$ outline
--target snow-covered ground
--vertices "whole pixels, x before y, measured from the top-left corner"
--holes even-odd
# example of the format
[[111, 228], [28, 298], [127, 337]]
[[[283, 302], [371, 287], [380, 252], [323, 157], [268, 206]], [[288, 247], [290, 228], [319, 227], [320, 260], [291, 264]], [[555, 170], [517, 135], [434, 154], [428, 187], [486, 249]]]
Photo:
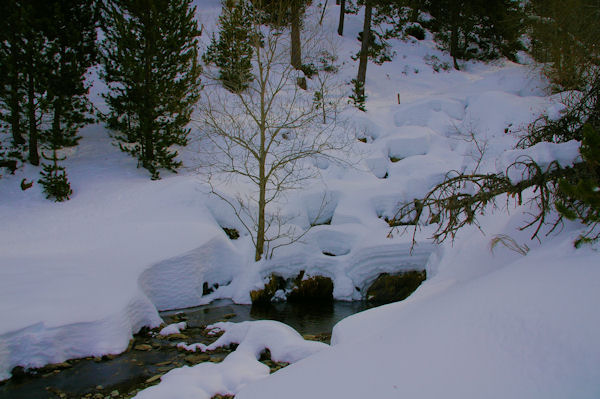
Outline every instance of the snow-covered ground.
[[[163, 180], [151, 181], [144, 169], [136, 169], [136, 161], [112, 146], [106, 131], [100, 124], [83, 129], [81, 143], [64, 162], [75, 194], [69, 202], [59, 204], [45, 200], [38, 184], [21, 192], [20, 179], [37, 180], [38, 169], [28, 166], [0, 180], [0, 380], [8, 377], [14, 365], [33, 367], [77, 357], [123, 352], [132, 334], [144, 325], [157, 326], [161, 321], [156, 310], [194, 306], [222, 297], [249, 304], [249, 291], [260, 287], [273, 270], [287, 278], [301, 271], [332, 277], [336, 299], [359, 299], [363, 289], [381, 273], [426, 267], [429, 278], [408, 300], [368, 311], [342, 321], [334, 330], [333, 345], [315, 354], [296, 339], [282, 340], [302, 353], [291, 361], [310, 356], [267, 378], [268, 371], [252, 358], [257, 347], [274, 343], [255, 342], [217, 368], [175, 371], [146, 397], [185, 397], [184, 390], [203, 398], [224, 389], [240, 398], [288, 397], [445, 397], [600, 398], [600, 313], [594, 308], [600, 296], [600, 255], [592, 248], [574, 250], [571, 244], [581, 226], [571, 224], [540, 242], [528, 240], [528, 233], [517, 230], [526, 219], [527, 207], [490, 213], [483, 222], [484, 232], [465, 229], [454, 243], [437, 247], [426, 241], [427, 229], [418, 234], [420, 244], [409, 254], [411, 236], [386, 237], [390, 229], [383, 219], [394, 215], [399, 203], [421, 196], [450, 170], [471, 170], [481, 157], [470, 133], [485, 147], [479, 171], [501, 171], [520, 154], [512, 150], [521, 131], [543, 111], [556, 116], [561, 109], [560, 96], [546, 96], [545, 83], [533, 68], [505, 61], [488, 64], [468, 63], [462, 71], [434, 72], [423, 57], [434, 54], [442, 61], [451, 61], [432, 41], [394, 42], [395, 59], [381, 66], [369, 64], [367, 81], [368, 113], [351, 112], [348, 134], [367, 139], [356, 143], [356, 168], [331, 165], [321, 171], [321, 179], [290, 196], [287, 211], [331, 220], [331, 224], [316, 226], [298, 243], [281, 249], [272, 260], [255, 263], [249, 236], [231, 242], [219, 226], [239, 227], [225, 205], [207, 194], [208, 188], [194, 171], [193, 154], [182, 153], [186, 167], [177, 175], [163, 174]], [[349, 57], [358, 51], [357, 34], [363, 25], [360, 16], [347, 16], [344, 38], [340, 40], [341, 79], [348, 81], [355, 76], [357, 65]], [[526, 154], [540, 160], [556, 158], [567, 164], [578, 154], [576, 142], [556, 148], [536, 148]], [[492, 254], [490, 241], [494, 234], [506, 234], [532, 249], [525, 257], [498, 245]], [[216, 0], [199, 1], [198, 16], [208, 32], [213, 29], [220, 8]], [[337, 7], [330, 4], [324, 23], [333, 33], [337, 23]], [[193, 388], [184, 385], [206, 371], [213, 376]], [[271, 325], [255, 331], [277, 331], [287, 338], [294, 335], [283, 327]], [[221, 285], [214, 293], [202, 297], [202, 283]], [[242, 341], [250, 332], [238, 332]]]

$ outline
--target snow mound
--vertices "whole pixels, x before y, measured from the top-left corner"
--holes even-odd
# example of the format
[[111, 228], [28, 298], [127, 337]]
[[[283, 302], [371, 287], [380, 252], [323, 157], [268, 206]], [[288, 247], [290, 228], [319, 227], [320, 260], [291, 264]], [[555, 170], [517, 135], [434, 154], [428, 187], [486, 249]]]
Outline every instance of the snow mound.
[[240, 270], [242, 266], [242, 258], [235, 250], [224, 234], [211, 240], [205, 244], [183, 255], [161, 261], [148, 268], [140, 275], [139, 282], [141, 288], [159, 310], [166, 310], [196, 306], [203, 303], [203, 286], [205, 282], [210, 286], [216, 283], [220, 285], [228, 284]]
[[176, 323], [170, 324], [160, 330], [159, 334], [163, 336], [166, 336], [174, 334], [178, 334], [187, 327], [187, 323], [185, 322], [178, 322], [180, 323]]
[[445, 98], [429, 99], [413, 102], [405, 105], [401, 105], [401, 110], [394, 113], [394, 122], [397, 127], [410, 125], [419, 126], [430, 127], [437, 130], [441, 127], [450, 125], [465, 118], [465, 106], [461, 101]]
[[270, 351], [272, 361], [294, 363], [330, 347], [326, 344], [318, 342], [306, 341], [292, 328], [284, 324], [274, 321], [253, 321], [240, 323], [222, 322], [207, 327], [215, 332], [220, 331], [225, 333], [213, 343], [207, 346], [202, 344], [178, 345], [183, 348], [194, 351], [199, 350], [203, 351], [212, 350], [235, 343], [239, 344], [235, 351], [226, 357], [222, 363], [201, 363], [195, 366], [175, 369], [162, 376], [160, 384], [142, 391], [134, 397], [138, 399], [153, 399], [175, 397], [179, 399], [208, 399], [217, 394], [225, 394], [234, 395], [244, 386], [251, 382], [259, 380], [269, 375], [269, 368], [258, 361], [262, 352], [266, 349]]

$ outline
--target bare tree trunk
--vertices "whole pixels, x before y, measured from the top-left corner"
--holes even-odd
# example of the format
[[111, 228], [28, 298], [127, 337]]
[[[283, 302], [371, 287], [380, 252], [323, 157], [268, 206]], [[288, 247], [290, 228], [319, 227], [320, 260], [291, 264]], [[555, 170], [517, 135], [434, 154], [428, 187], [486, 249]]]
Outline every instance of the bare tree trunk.
[[291, 65], [296, 69], [300, 69], [302, 65], [301, 54], [300, 27], [300, 8], [297, 0], [292, 0], [291, 5]]
[[340, 12], [338, 28], [337, 33], [338, 31], [338, 35], [343, 36], [344, 23], [345, 13], [345, 0], [340, 0]]
[[364, 95], [364, 88], [366, 80], [366, 75], [368, 59], [368, 54], [370, 43], [371, 30], [372, 0], [367, 0], [365, 4], [365, 9], [364, 22], [362, 36], [362, 41], [360, 54], [359, 61], [359, 65], [357, 79], [358, 84], [357, 86], [359, 90], [359, 95]]
[[265, 172], [264, 157], [260, 162], [259, 178], [260, 182], [259, 187], [258, 216], [257, 231], [257, 235], [255, 255], [255, 261], [259, 261], [262, 256], [264, 251], [265, 235], [265, 225], [266, 191], [266, 181]]

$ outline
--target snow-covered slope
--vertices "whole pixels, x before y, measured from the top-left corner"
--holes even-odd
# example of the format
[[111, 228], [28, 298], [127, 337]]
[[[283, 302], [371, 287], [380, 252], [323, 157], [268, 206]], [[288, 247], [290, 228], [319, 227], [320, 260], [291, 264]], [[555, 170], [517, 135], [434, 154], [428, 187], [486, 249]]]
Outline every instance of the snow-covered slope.
[[461, 235], [455, 247], [445, 247], [441, 257], [430, 266], [439, 269], [439, 274], [426, 282], [407, 300], [377, 308], [343, 319], [334, 329], [332, 348], [282, 370], [268, 378], [249, 385], [235, 396], [240, 399], [259, 398], [289, 398], [396, 398], [401, 397], [424, 398], [598, 398], [600, 394], [600, 314], [595, 306], [600, 290], [600, 255], [592, 249], [575, 250], [571, 244], [576, 235], [568, 231], [521, 256], [499, 247], [492, 256], [488, 249], [488, 240], [475, 230]]
[[[576, 341], [597, 331], [597, 318], [582, 312], [597, 299], [599, 275], [588, 264], [599, 264], [597, 255], [588, 249], [574, 253], [568, 245], [572, 235], [566, 232], [522, 258], [507, 250], [489, 254], [490, 235], [464, 235], [453, 248], [440, 250], [425, 240], [427, 229], [419, 234], [420, 243], [410, 255], [411, 237], [397, 235], [387, 239], [389, 228], [384, 218], [393, 216], [399, 203], [422, 195], [450, 170], [472, 169], [480, 156], [470, 132], [486, 147], [479, 170], [503, 170], [520, 130], [543, 111], [555, 114], [561, 109], [558, 96], [545, 96], [544, 83], [530, 67], [507, 62], [465, 65], [463, 71], [435, 72], [423, 59], [427, 54], [448, 61], [431, 40], [420, 42], [394, 42], [395, 60], [381, 66], [369, 65], [367, 83], [368, 113], [349, 112], [348, 135], [366, 139], [366, 143], [356, 141], [356, 168], [320, 164], [321, 179], [292, 194], [285, 210], [308, 223], [316, 214], [332, 223], [314, 227], [299, 243], [280, 249], [272, 260], [254, 263], [250, 238], [246, 235], [231, 242], [219, 226], [240, 227], [227, 207], [207, 194], [209, 190], [194, 170], [196, 155], [182, 150], [185, 167], [177, 176], [165, 173], [161, 181], [151, 181], [143, 169], [136, 169], [136, 162], [113, 146], [105, 129], [99, 125], [84, 128], [80, 145], [72, 151], [65, 164], [75, 194], [69, 202], [57, 204], [44, 199], [38, 184], [23, 192], [19, 186], [20, 179], [37, 180], [38, 169], [28, 166], [0, 180], [0, 379], [9, 377], [12, 366], [36, 366], [80, 356], [119, 352], [126, 348], [130, 335], [144, 325], [159, 325], [158, 310], [197, 305], [220, 297], [248, 304], [250, 290], [261, 287], [270, 272], [293, 277], [300, 271], [332, 277], [336, 299], [359, 299], [365, 285], [382, 273], [427, 267], [430, 280], [405, 304], [393, 305], [352, 318], [336, 328], [336, 347], [321, 354], [323, 368], [310, 359], [269, 378], [265, 389], [274, 389], [307, 373], [325, 390], [333, 388], [343, 372], [331, 376], [331, 387], [326, 389], [327, 372], [338, 373], [333, 365], [353, 353], [349, 347], [359, 348], [366, 362], [348, 362], [356, 393], [364, 392], [354, 385], [369, 384], [357, 374], [376, 377], [383, 388], [402, 376], [395, 367], [441, 378], [448, 369], [447, 387], [458, 368], [450, 362], [466, 363], [464, 377], [481, 369], [486, 379], [499, 367], [511, 366], [517, 351], [538, 367], [547, 360], [553, 365], [584, 355]], [[339, 78], [347, 82], [356, 75], [356, 64], [349, 59], [359, 48], [355, 39], [363, 24], [360, 16], [347, 16], [345, 36], [340, 39], [340, 58], [344, 63]], [[583, 379], [598, 376], [598, 357], [583, 357], [581, 367], [572, 372], [565, 389], [577, 381], [591, 389]], [[198, 1], [198, 13], [207, 33], [214, 29], [219, 1]], [[489, 230], [506, 233], [523, 242], [528, 239], [500, 212]], [[539, 345], [526, 352], [529, 342], [539, 335], [541, 344], [559, 342], [545, 359]], [[582, 284], [580, 289], [564, 291], [578, 296], [563, 300], [553, 292], [562, 288], [562, 281], [567, 286]], [[333, 33], [338, 9], [331, 5], [323, 23]], [[550, 310], [558, 306], [573, 323], [562, 326]], [[557, 261], [544, 268], [542, 260], [566, 258], [576, 274]], [[221, 285], [213, 294], [202, 296], [203, 282]], [[402, 367], [394, 363], [405, 349], [413, 358]], [[385, 366], [378, 373], [365, 370], [381, 359]], [[239, 394], [250, 398], [260, 385]], [[571, 145], [565, 163], [571, 160], [577, 148]], [[464, 362], [458, 351], [470, 349]], [[590, 354], [599, 354], [590, 341]], [[573, 335], [572, 346], [562, 345]], [[466, 323], [466, 336], [458, 320]], [[94, 99], [102, 86], [95, 85]], [[489, 368], [480, 365], [490, 358]], [[425, 384], [432, 393], [436, 385]], [[558, 148], [546, 154], [563, 153]], [[502, 345], [487, 345], [500, 339]], [[411, 376], [414, 383], [426, 381]], [[518, 306], [519, 298], [529, 306]], [[381, 390], [382, 397], [393, 391]], [[531, 315], [533, 324], [524, 323]]]

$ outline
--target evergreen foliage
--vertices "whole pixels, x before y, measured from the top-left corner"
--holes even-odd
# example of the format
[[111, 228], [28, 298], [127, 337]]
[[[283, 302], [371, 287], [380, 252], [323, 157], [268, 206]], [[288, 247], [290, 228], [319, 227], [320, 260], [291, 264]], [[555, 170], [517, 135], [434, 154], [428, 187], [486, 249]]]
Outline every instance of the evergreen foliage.
[[76, 145], [79, 139], [77, 133], [80, 128], [94, 121], [91, 117], [92, 107], [87, 97], [90, 84], [85, 81], [87, 70], [96, 63], [97, 54], [96, 39], [96, 25], [97, 19], [96, 8], [93, 1], [67, 0], [63, 0], [53, 3], [53, 33], [55, 38], [50, 45], [49, 51], [53, 55], [50, 60], [48, 81], [45, 95], [43, 101], [44, 112], [50, 114], [52, 120], [42, 141], [49, 142], [56, 148], [68, 147]]
[[600, 26], [597, 22], [600, 18], [600, 3], [595, 0], [531, 0], [529, 4], [531, 35], [531, 52], [535, 59], [543, 64], [545, 74], [550, 79], [557, 90], [583, 90], [597, 69], [600, 64], [600, 56], [597, 51], [600, 34]]
[[51, 163], [43, 163], [42, 166], [43, 169], [40, 173], [42, 177], [38, 181], [42, 186], [47, 199], [53, 198], [56, 202], [61, 202], [69, 199], [72, 192], [69, 182], [67, 178], [65, 168], [59, 165], [58, 162], [64, 160], [65, 158], [58, 158], [56, 147], [52, 151], [52, 157], [46, 157], [43, 152], [42, 155], [44, 159], [51, 161]]
[[234, 93], [238, 93], [246, 89], [253, 78], [252, 71], [253, 41], [258, 39], [251, 36], [252, 19], [254, 15], [252, 6], [247, 0], [222, 0], [222, 12], [219, 18], [219, 38], [212, 36], [211, 43], [203, 56], [204, 63], [214, 63], [219, 69], [219, 77], [224, 87]]
[[441, 48], [450, 52], [453, 57], [455, 69], [459, 69], [457, 59], [470, 60], [468, 59], [489, 60], [503, 56], [515, 61], [516, 52], [525, 48], [519, 40], [523, 32], [523, 16], [521, 2], [516, 0], [462, 0], [458, 1], [448, 0], [428, 0], [424, 2], [423, 7], [433, 18], [426, 24], [435, 34], [435, 38]]
[[358, 109], [366, 113], [366, 101], [367, 97], [365, 93], [364, 87], [364, 83], [356, 79], [352, 79], [353, 90], [350, 96], [350, 103]]
[[575, 245], [579, 246], [584, 243], [590, 243], [600, 239], [600, 232], [598, 228], [600, 224], [600, 132], [587, 123], [583, 128], [583, 139], [580, 152], [584, 162], [576, 168], [576, 174], [570, 179], [563, 178], [559, 182], [560, 196], [556, 203], [557, 210], [565, 217], [571, 220], [578, 220], [587, 225], [590, 229], [576, 240]]
[[159, 179], [159, 169], [164, 168], [174, 172], [182, 164], [175, 159], [178, 153], [170, 147], [177, 145], [186, 145], [189, 131], [186, 127], [190, 120], [193, 107], [199, 97], [201, 69], [197, 61], [197, 37], [200, 33], [194, 18], [195, 10], [191, 0], [114, 0], [105, 6], [102, 18], [105, 38], [102, 44], [103, 78], [109, 88], [109, 93], [104, 96], [111, 111], [104, 116], [108, 127], [113, 130], [122, 150], [138, 158], [142, 166], [150, 172], [153, 179]]
[[[87, 98], [89, 84], [85, 84], [86, 72], [95, 63], [96, 51], [96, 13], [95, 0], [57, 0], [51, 1], [33, 0], [23, 1], [17, 0], [6, 4], [7, 21], [0, 28], [0, 61], [2, 77], [0, 83], [1, 128], [12, 135], [12, 149], [8, 156], [13, 159], [22, 159], [21, 154], [27, 150], [29, 163], [39, 165], [38, 146], [48, 144], [55, 149], [77, 145], [77, 130], [90, 121], [91, 106]], [[25, 134], [29, 137], [26, 143]]]

